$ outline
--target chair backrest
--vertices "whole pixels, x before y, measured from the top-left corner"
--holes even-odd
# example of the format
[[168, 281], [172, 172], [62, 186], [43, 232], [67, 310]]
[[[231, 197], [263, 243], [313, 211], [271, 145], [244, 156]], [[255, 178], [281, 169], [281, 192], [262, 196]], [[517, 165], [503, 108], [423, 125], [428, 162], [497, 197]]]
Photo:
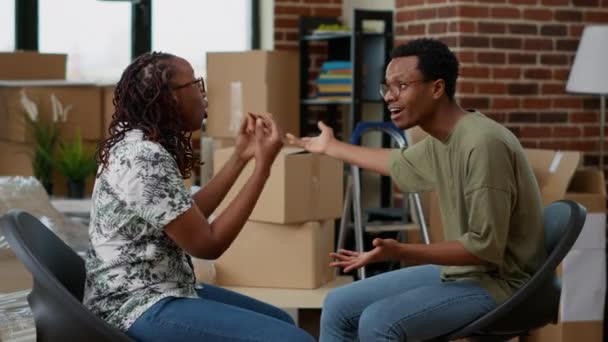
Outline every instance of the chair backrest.
[[[459, 330], [450, 334], [447, 338], [452, 339], [466, 337], [482, 331], [492, 331], [497, 326], [504, 331], [510, 330], [514, 332], [538, 328], [551, 322], [557, 314], [559, 303], [559, 286], [555, 281], [555, 271], [572, 247], [580, 234], [586, 219], [587, 211], [585, 207], [571, 200], [559, 200], [545, 207], [543, 214], [543, 220], [545, 235], [545, 246], [548, 257], [546, 261], [527, 283], [517, 290], [515, 294], [495, 309]], [[541, 307], [541, 315], [535, 312], [530, 307]], [[547, 317], [538, 317], [543, 315]]]
[[34, 279], [34, 287], [27, 298], [35, 318], [37, 341], [81, 340], [132, 341], [126, 335], [111, 326], [88, 310], [81, 302], [83, 295], [86, 274], [84, 262], [77, 254], [35, 217], [25, 212], [17, 210], [12, 210], [0, 219], [0, 229], [17, 257], [21, 260], [32, 274]]

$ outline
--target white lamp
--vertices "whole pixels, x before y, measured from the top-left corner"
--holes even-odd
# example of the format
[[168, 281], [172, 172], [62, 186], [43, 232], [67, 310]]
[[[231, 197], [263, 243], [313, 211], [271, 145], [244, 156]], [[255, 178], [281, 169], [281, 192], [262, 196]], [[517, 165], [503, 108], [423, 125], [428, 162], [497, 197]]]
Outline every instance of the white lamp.
[[600, 154], [599, 158], [600, 169], [604, 171], [604, 134], [606, 95], [608, 95], [608, 25], [595, 25], [585, 27], [578, 48], [566, 87], [567, 92], [596, 95], [600, 95]]

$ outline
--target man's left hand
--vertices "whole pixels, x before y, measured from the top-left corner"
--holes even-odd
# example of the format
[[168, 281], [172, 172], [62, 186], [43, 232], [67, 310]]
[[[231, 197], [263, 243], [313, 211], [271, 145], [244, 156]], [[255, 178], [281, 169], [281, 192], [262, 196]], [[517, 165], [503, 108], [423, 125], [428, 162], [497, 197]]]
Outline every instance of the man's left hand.
[[397, 241], [393, 239], [383, 239], [377, 238], [373, 240], [374, 249], [370, 251], [361, 253], [353, 251], [341, 249], [336, 253], [330, 253], [330, 256], [336, 260], [329, 264], [330, 267], [342, 267], [345, 274], [368, 264], [386, 261], [391, 261], [400, 259], [400, 249], [401, 244]]

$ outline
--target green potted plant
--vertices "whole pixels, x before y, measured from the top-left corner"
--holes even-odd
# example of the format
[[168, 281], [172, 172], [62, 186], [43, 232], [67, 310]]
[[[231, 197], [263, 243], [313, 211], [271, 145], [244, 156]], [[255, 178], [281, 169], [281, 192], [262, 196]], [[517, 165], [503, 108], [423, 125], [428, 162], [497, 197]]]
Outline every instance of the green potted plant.
[[34, 175], [43, 185], [49, 195], [52, 195], [53, 183], [52, 184], [53, 162], [53, 156], [59, 133], [59, 124], [67, 120], [67, 116], [71, 106], [64, 107], [56, 96], [52, 93], [51, 98], [53, 113], [52, 122], [48, 122], [42, 119], [39, 115], [37, 104], [29, 98], [22, 89], [20, 101], [24, 111], [24, 117], [27, 124], [30, 127], [33, 141], [32, 146], [32, 167]]
[[67, 179], [68, 197], [73, 198], [83, 198], [85, 182], [88, 177], [96, 173], [97, 163], [95, 159], [95, 151], [83, 144], [82, 138], [79, 130], [77, 130], [74, 140], [70, 143], [60, 145], [55, 164], [60, 173], [64, 175]]

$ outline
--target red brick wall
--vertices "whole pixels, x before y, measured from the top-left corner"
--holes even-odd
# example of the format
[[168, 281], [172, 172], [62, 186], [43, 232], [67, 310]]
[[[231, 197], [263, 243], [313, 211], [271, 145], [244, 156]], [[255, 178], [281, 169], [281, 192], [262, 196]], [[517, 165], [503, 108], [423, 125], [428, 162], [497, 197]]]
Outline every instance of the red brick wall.
[[299, 16], [325, 16], [338, 17], [342, 15], [342, 0], [275, 0], [274, 9], [274, 27], [275, 35], [274, 39], [275, 45], [275, 49], [281, 50], [298, 48], [298, 28]]
[[[300, 16], [319, 16], [340, 17], [342, 14], [342, 9], [343, 5], [342, 0], [275, 0], [274, 9], [274, 45], [277, 50], [298, 50], [298, 28]], [[314, 79], [316, 79], [321, 65], [326, 60], [327, 46], [325, 42], [311, 42], [309, 46], [311, 67], [309, 69], [309, 95], [312, 96], [315, 91]], [[325, 111], [325, 108], [310, 108], [315, 112], [309, 114], [309, 127], [308, 131], [314, 131], [318, 120], [328, 121], [335, 120], [334, 125], [339, 127], [339, 119]]]
[[[275, 49], [280, 50], [298, 50], [298, 28], [300, 16], [319, 16], [340, 17], [342, 14], [342, 0], [275, 0], [274, 15], [274, 30], [275, 34], [274, 41]], [[319, 68], [325, 60], [326, 52], [326, 43], [322, 42], [312, 42], [310, 45], [311, 72], [309, 76], [311, 80], [316, 78]]]
[[510, 128], [520, 139], [524, 146], [543, 148], [577, 150], [585, 152], [584, 165], [597, 165], [599, 142], [599, 99], [566, 94], [565, 86], [582, 31], [585, 24], [608, 23], [608, 0], [513, 0], [459, 1], [456, 5], [447, 0], [396, 0], [395, 20], [397, 43], [424, 36], [442, 39], [457, 53], [461, 63], [461, 73], [457, 94], [459, 100], [463, 107], [475, 107]]

